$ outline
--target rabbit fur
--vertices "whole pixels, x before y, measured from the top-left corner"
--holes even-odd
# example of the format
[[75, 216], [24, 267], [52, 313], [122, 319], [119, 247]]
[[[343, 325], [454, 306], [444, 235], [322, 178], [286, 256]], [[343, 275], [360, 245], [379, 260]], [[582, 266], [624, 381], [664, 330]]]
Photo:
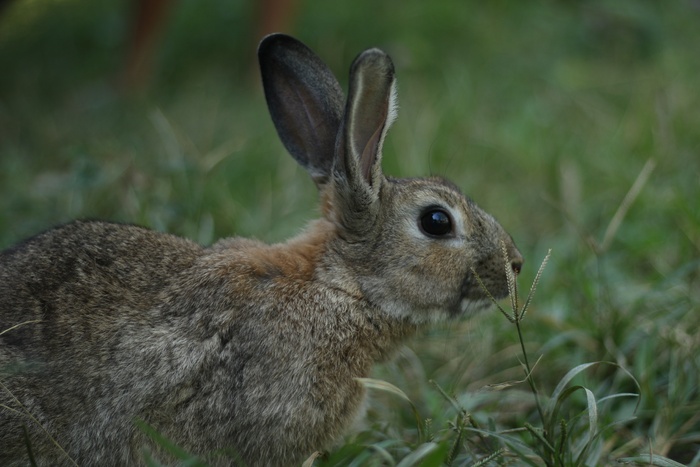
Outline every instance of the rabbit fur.
[[381, 171], [382, 142], [395, 115], [395, 81], [392, 60], [378, 48], [365, 51], [351, 64], [348, 100], [330, 70], [309, 48], [289, 36], [274, 34], [263, 39], [258, 51], [266, 99], [275, 126], [286, 149], [309, 173], [319, 188], [322, 216], [289, 242], [271, 245], [235, 236], [206, 248], [186, 239], [136, 226], [98, 221], [77, 221], [49, 230], [0, 253], [0, 465], [26, 464], [29, 447], [38, 465], [130, 465], [143, 463], [143, 451], [167, 457], [134, 422], [140, 420], [187, 451], [201, 455], [214, 465], [297, 465], [315, 451], [327, 448], [356, 419], [365, 393], [357, 378], [368, 376], [373, 363], [387, 359], [405, 339], [430, 322], [461, 316], [486, 306], [490, 300], [471, 271], [475, 270], [494, 298], [508, 295], [505, 267], [518, 272], [523, 259], [506, 231], [447, 180], [437, 177], [393, 180]]

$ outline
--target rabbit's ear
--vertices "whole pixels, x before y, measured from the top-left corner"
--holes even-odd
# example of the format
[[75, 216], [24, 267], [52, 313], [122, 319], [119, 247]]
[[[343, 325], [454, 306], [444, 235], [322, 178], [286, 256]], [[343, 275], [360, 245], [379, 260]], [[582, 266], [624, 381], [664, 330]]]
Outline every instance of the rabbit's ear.
[[297, 40], [289, 36], [281, 34], [272, 34], [262, 40], [258, 49], [258, 53], [265, 96], [271, 116], [280, 138], [288, 151], [310, 174], [318, 186], [325, 185], [332, 170], [336, 140], [342, 115], [344, 95], [340, 86], [330, 70], [313, 51]]
[[360, 54], [354, 61], [350, 71], [349, 93], [338, 141], [334, 171], [336, 193], [344, 202], [342, 217], [346, 217], [348, 213], [372, 215], [372, 206], [376, 203], [384, 178], [381, 168], [381, 152], [385, 136], [396, 115], [396, 107], [394, 67], [390, 57], [379, 49], [369, 49]]

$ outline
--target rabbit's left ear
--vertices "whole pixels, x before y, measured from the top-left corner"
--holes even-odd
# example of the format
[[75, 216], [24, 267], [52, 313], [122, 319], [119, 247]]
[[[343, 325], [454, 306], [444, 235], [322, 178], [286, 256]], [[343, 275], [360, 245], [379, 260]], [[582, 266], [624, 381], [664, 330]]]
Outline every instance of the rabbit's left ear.
[[[348, 193], [340, 193], [351, 205], [351, 211], [358, 212], [369, 209], [377, 201], [380, 188], [384, 178], [381, 168], [381, 153], [385, 136], [396, 115], [395, 81], [393, 64], [389, 56], [378, 49], [369, 49], [360, 54], [354, 61], [350, 71], [350, 80], [348, 97], [337, 143], [334, 167], [334, 178], [348, 189]], [[336, 183], [336, 190], [340, 187]]]
[[258, 52], [264, 90], [271, 116], [281, 140], [289, 152], [310, 174], [318, 186], [322, 187], [328, 181], [334, 161], [336, 141], [342, 117], [344, 96], [340, 86], [330, 70], [313, 51], [296, 39], [283, 34], [273, 34], [266, 37], [261, 41]]

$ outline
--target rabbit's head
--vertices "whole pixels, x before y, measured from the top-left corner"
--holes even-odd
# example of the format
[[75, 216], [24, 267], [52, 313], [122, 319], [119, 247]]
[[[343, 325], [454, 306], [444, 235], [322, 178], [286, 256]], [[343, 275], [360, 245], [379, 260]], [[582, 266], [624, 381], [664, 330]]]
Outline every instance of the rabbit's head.
[[497, 299], [508, 295], [506, 268], [519, 272], [523, 260], [511, 238], [492, 216], [483, 211], [451, 182], [439, 177], [400, 179], [386, 177], [380, 168], [383, 141], [396, 113], [394, 67], [388, 55], [377, 49], [369, 49], [359, 55], [352, 64], [347, 101], [334, 76], [323, 62], [306, 46], [289, 36], [278, 34], [266, 37], [260, 45], [259, 54], [264, 88], [271, 116], [282, 141], [289, 152], [310, 174], [321, 191], [323, 212], [336, 234], [327, 247], [333, 262], [351, 278], [367, 300], [390, 315], [419, 323], [459, 315], [488, 304], [489, 299], [481, 284]]

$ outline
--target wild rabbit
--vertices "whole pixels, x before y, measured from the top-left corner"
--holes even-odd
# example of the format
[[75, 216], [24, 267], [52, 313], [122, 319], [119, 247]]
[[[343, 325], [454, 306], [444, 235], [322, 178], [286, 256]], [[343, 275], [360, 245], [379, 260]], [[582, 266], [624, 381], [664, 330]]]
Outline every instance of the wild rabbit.
[[[294, 465], [336, 440], [357, 416], [365, 392], [358, 378], [367, 376], [373, 364], [389, 357], [405, 338], [432, 321], [461, 316], [487, 305], [489, 301], [473, 270], [495, 298], [507, 296], [506, 266], [519, 271], [523, 259], [507, 232], [452, 184], [441, 178], [395, 179], [384, 176], [380, 167], [382, 143], [395, 115], [395, 82], [392, 60], [379, 49], [365, 50], [351, 65], [348, 101], [330, 70], [309, 48], [291, 37], [279, 34], [265, 37], [258, 50], [266, 100], [279, 136], [290, 153], [310, 174], [320, 190], [322, 216], [296, 237], [274, 246], [235, 236], [205, 248], [185, 239], [131, 225], [79, 220], [45, 232], [0, 253], [0, 464], [27, 463], [29, 446], [38, 464], [130, 465], [142, 463], [144, 448], [162, 454], [134, 422], [140, 419], [187, 451], [204, 455], [212, 463], [251, 465]], [[511, 259], [507, 266], [502, 245]]]

